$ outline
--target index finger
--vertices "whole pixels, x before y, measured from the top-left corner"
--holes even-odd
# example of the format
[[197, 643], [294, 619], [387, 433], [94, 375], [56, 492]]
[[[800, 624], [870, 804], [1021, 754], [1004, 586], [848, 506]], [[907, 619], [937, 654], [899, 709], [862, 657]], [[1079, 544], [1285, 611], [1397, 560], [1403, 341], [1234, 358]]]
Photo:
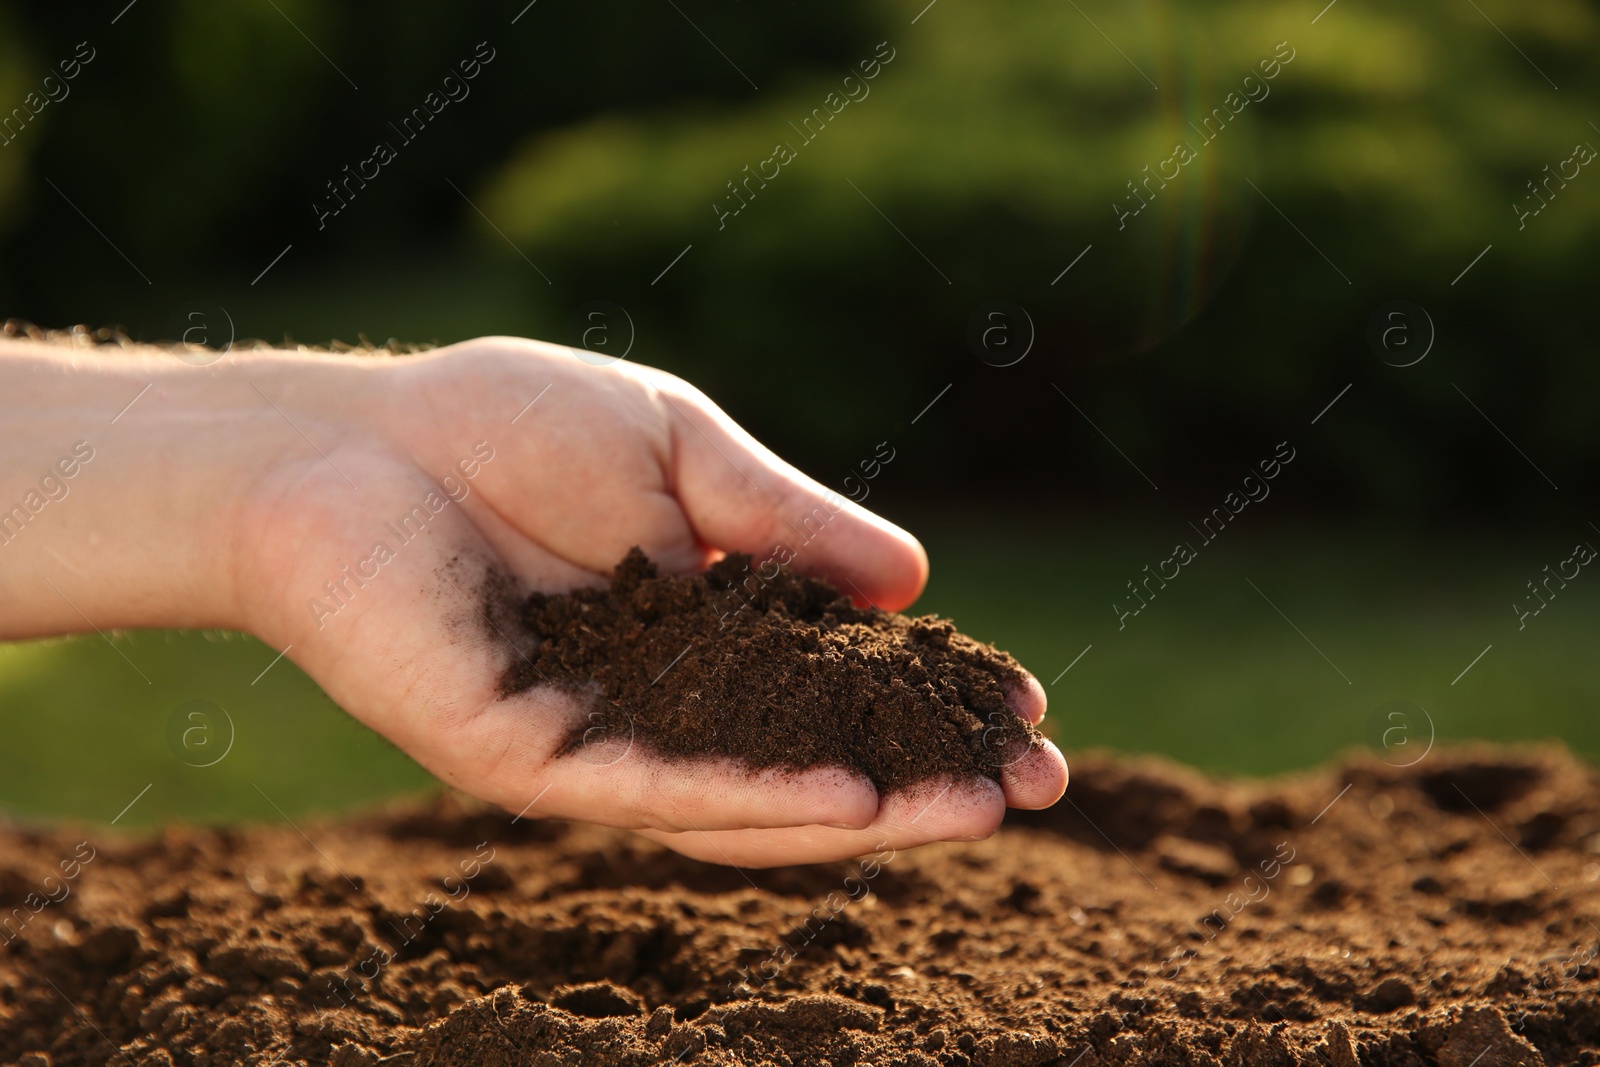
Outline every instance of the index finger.
[[719, 549], [744, 552], [832, 580], [844, 594], [890, 611], [905, 609], [919, 596], [927, 580], [928, 562], [924, 549], [911, 534], [843, 496], [824, 487], [767, 449], [699, 391], [673, 378], [656, 384], [662, 401], [669, 405], [674, 444], [674, 475], [679, 501], [700, 539]]

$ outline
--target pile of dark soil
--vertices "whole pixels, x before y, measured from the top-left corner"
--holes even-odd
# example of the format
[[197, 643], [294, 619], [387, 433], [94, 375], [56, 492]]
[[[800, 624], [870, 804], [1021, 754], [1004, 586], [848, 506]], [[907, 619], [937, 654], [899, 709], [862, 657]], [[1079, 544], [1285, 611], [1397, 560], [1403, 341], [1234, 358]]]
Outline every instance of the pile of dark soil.
[[99, 831], [0, 829], [0, 1063], [27, 1065], [474, 1065], [676, 1064], [889, 1067], [1101, 1067], [1106, 1064], [1498, 1067], [1600, 1061], [1596, 910], [1600, 901], [1600, 795], [1595, 771], [1554, 750], [1436, 752], [1410, 771], [1365, 760], [1274, 783], [1223, 783], [1164, 763], [1078, 758], [1068, 803], [1016, 819], [991, 840], [822, 866], [749, 872], [700, 865], [618, 831], [521, 821], [449, 798], [356, 820], [235, 831], [172, 829], [153, 839], [114, 839]]
[[1007, 690], [1023, 684], [1024, 672], [1010, 655], [958, 633], [951, 623], [934, 616], [911, 618], [870, 607], [859, 608], [830, 584], [735, 553], [699, 574], [664, 576], [635, 548], [618, 566], [608, 588], [551, 596], [536, 594], [508, 609], [492, 581], [488, 617], [507, 619], [522, 627], [530, 653], [513, 661], [501, 688], [509, 694], [544, 682], [596, 694], [596, 716], [582, 721], [568, 741], [576, 749], [586, 736], [629, 737], [661, 756], [734, 756], [754, 768], [842, 765], [860, 771], [883, 791], [942, 775], [985, 775], [998, 781], [1002, 768], [1025, 754], [1040, 736], [1007, 706]]

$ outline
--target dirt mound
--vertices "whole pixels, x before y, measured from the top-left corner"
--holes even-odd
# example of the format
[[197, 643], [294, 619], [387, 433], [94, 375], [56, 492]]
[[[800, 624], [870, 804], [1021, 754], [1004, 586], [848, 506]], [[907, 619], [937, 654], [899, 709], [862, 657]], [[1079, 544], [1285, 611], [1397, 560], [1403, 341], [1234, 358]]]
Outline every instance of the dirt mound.
[[1095, 1067], [1107, 1064], [1487, 1067], [1597, 1063], [1599, 1056], [1600, 796], [1594, 771], [1553, 750], [1436, 752], [1413, 771], [1368, 761], [1270, 783], [1220, 782], [1161, 762], [1079, 757], [1067, 802], [1013, 821], [993, 839], [815, 867], [742, 872], [699, 865], [627, 835], [591, 827], [518, 822], [452, 797], [352, 820], [291, 828], [168, 831], [153, 840], [13, 827], [0, 832], [0, 1063], [82, 1065], [583, 1065], [710, 1064]]
[[732, 756], [755, 768], [842, 765], [858, 770], [883, 791], [942, 775], [983, 775], [998, 780], [1002, 768], [1025, 754], [1040, 735], [1007, 707], [1007, 687], [1021, 685], [1024, 673], [1009, 655], [958, 633], [951, 623], [935, 616], [909, 617], [853, 604], [832, 585], [785, 570], [777, 556], [756, 564], [748, 555], [732, 554], [699, 574], [662, 576], [636, 547], [618, 566], [608, 588], [557, 595], [534, 594], [521, 603], [506, 605], [503, 582], [489, 581], [486, 617], [521, 626], [529, 654], [513, 661], [502, 688], [511, 693], [545, 682], [598, 695], [592, 712], [567, 741], [574, 750], [593, 737], [631, 739], [664, 756]]

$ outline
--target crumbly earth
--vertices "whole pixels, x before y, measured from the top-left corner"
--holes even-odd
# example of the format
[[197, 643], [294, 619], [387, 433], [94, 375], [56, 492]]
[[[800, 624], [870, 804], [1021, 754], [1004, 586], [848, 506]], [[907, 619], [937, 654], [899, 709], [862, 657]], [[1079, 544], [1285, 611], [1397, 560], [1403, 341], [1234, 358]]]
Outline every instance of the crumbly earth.
[[939, 776], [983, 775], [998, 780], [1003, 769], [1038, 744], [1039, 733], [1009, 710], [1007, 690], [1023, 684], [1023, 671], [1011, 656], [957, 632], [951, 622], [932, 616], [914, 618], [855, 605], [828, 583], [795, 574], [772, 558], [757, 564], [748, 555], [732, 554], [700, 574], [662, 576], [636, 547], [617, 567], [608, 587], [552, 596], [535, 593], [520, 603], [505, 605], [505, 585], [490, 578], [485, 616], [520, 624], [531, 652], [513, 659], [502, 687], [509, 694], [543, 682], [595, 694], [594, 709], [568, 740], [573, 749], [596, 737], [629, 739], [665, 757], [727, 756], [756, 768], [842, 765], [859, 771], [884, 792]]
[[1418, 767], [1398, 770], [1367, 758], [1277, 782], [1223, 782], [1162, 762], [1079, 757], [1068, 799], [1050, 811], [1015, 818], [991, 840], [814, 867], [745, 872], [697, 864], [618, 831], [520, 820], [447, 796], [361, 817], [301, 825], [315, 846], [289, 825], [232, 830], [170, 829], [155, 837], [114, 837], [102, 829], [1, 828], [0, 1063], [27, 1065], [511, 1065], [850, 1065], [854, 1067], [1100, 1067], [1105, 1064], [1496, 1067], [1599, 1062], [1600, 794], [1595, 770], [1554, 749], [1434, 751]]

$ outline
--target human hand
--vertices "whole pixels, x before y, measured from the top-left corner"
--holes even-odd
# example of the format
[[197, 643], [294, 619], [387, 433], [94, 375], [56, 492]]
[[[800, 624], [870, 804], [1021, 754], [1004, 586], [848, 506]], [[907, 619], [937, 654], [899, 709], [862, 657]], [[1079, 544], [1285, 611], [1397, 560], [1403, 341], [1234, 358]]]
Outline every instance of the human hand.
[[[528, 589], [554, 592], [601, 582], [630, 546], [639, 545], [665, 570], [697, 570], [725, 550], [764, 555], [784, 536], [785, 522], [829, 501], [842, 509], [806, 553], [804, 567], [893, 611], [911, 604], [926, 582], [926, 556], [911, 536], [824, 489], [764, 449], [696, 389], [664, 372], [624, 362], [595, 367], [564, 348], [511, 338], [486, 338], [403, 360], [241, 352], [186, 379], [161, 371], [161, 389], [127, 415], [124, 433], [155, 432], [198, 410], [210, 411], [184, 462], [227, 472], [200, 480], [225, 487], [199, 551], [223, 553], [225, 579], [197, 601], [211, 621], [251, 631], [297, 661], [338, 703], [451, 785], [529, 817], [565, 817], [636, 829], [690, 856], [743, 865], [811, 862], [994, 832], [1006, 808], [1053, 804], [1066, 784], [1066, 765], [1053, 746], [1035, 750], [1005, 769], [999, 785], [983, 777], [880, 797], [866, 779], [834, 767], [799, 772], [753, 771], [725, 759], [660, 761], [638, 746], [617, 762], [557, 753], [587, 712], [575, 695], [549, 686], [502, 697], [499, 682], [517, 651], [514, 631], [484, 614], [483, 581], [492, 568], [508, 573]], [[1044, 714], [1044, 692], [1031, 678], [1011, 699], [1018, 714], [1034, 722]], [[202, 625], [168, 606], [151, 625]]]

